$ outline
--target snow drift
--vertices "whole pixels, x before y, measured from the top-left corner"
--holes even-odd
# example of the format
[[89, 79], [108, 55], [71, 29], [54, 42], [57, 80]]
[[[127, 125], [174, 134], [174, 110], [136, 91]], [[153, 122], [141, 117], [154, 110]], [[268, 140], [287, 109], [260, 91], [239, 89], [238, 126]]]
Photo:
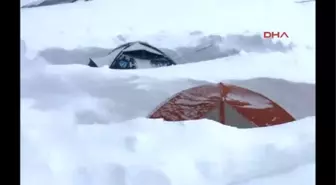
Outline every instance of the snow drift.
[[[207, 120], [181, 122], [166, 124], [160, 120], [150, 120], [140, 117], [147, 114], [150, 108], [145, 102], [150, 102], [143, 98], [152, 92], [157, 93], [161, 91], [161, 95], [156, 97], [151, 93], [152, 101], [159, 102], [169, 94], [195, 84], [204, 82], [187, 79], [172, 80], [156, 80], [143, 76], [140, 69], [137, 76], [123, 72], [111, 72], [109, 68], [94, 69], [84, 66], [73, 65], [63, 66], [55, 66], [46, 64], [41, 60], [27, 61], [23, 54], [23, 63], [30, 63], [29, 67], [21, 68], [21, 162], [21, 183], [25, 185], [65, 184], [110, 185], [164, 184], [169, 185], [202, 184], [238, 184], [242, 185], [253, 184], [276, 184], [285, 182], [292, 185], [303, 184], [314, 184], [315, 130], [315, 122], [313, 117], [279, 126], [245, 130], [229, 127]], [[121, 119], [122, 113], [126, 116], [137, 110], [143, 113], [130, 117]], [[107, 86], [120, 95], [109, 96], [110, 91], [106, 90]], [[114, 79], [119, 83], [104, 83]], [[133, 106], [127, 105], [127, 100], [133, 102]], [[139, 93], [135, 89], [144, 89], [143, 93]], [[117, 100], [124, 96], [124, 103]], [[162, 89], [156, 86], [161, 84]], [[306, 174], [311, 174], [307, 179]]]

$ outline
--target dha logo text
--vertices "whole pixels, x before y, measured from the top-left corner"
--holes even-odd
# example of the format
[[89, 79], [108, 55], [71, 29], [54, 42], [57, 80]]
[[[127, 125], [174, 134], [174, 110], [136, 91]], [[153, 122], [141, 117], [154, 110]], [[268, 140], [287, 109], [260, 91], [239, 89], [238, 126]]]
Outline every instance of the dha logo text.
[[285, 32], [269, 32], [267, 31], [263, 33], [263, 38], [276, 38], [274, 37], [278, 38], [282, 38], [284, 37], [289, 38], [288, 34]]

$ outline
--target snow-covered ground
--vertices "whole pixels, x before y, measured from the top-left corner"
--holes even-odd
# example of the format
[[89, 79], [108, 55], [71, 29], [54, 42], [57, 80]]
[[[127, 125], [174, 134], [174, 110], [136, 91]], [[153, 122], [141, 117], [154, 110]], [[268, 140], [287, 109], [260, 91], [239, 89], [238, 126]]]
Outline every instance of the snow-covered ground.
[[[21, 115], [21, 184], [26, 185], [189, 185], [299, 185], [315, 185], [315, 118], [310, 106], [314, 106], [313, 100], [309, 103], [308, 99], [313, 99], [315, 78], [315, 20], [314, 3], [297, 4], [290, 0], [258, 0], [216, 1], [186, 0], [176, 2], [147, 0], [139, 1], [131, 0], [118, 1], [96, 0], [90, 2], [21, 10]], [[240, 55], [197, 63], [187, 64], [164, 68], [127, 71], [118, 71], [105, 68], [90, 68], [79, 64], [63, 65], [54, 65], [35, 55], [40, 51], [50, 47], [59, 47], [67, 49], [75, 49], [81, 47], [114, 47], [122, 42], [121, 36], [129, 41], [134, 40], [144, 40], [156, 46], [172, 49], [183, 46], [195, 46], [200, 36], [216, 34], [224, 37], [229, 34], [254, 35], [263, 31], [286, 31], [291, 38], [280, 40], [286, 44], [293, 43], [293, 49], [285, 53], [278, 51], [258, 53], [241, 51]], [[255, 79], [269, 77], [271, 97], [277, 100], [296, 117], [301, 119], [295, 122], [273, 127], [250, 129], [238, 129], [225, 126], [209, 120], [190, 121], [175, 123], [145, 119], [146, 115], [157, 105], [178, 91], [207, 82], [228, 81], [261, 90], [265, 88], [264, 81]], [[275, 83], [275, 78], [291, 81], [282, 84], [293, 84], [280, 87]], [[193, 31], [201, 31], [203, 35], [194, 36]]]

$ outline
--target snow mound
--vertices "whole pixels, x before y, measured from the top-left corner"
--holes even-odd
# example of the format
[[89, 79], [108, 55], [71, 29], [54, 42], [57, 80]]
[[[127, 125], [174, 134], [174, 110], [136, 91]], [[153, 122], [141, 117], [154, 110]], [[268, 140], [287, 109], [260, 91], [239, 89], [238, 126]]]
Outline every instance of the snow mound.
[[[142, 115], [148, 113], [150, 107], [146, 106], [142, 98], [146, 94], [151, 93], [148, 89], [164, 87], [160, 92], [166, 95], [158, 98], [152, 91], [149, 102], [159, 102], [177, 91], [196, 84], [201, 84], [206, 82], [184, 79], [180, 79], [168, 84], [169, 80], [148, 78], [140, 71], [137, 77], [127, 72], [115, 72], [105, 68], [95, 69], [78, 65], [57, 66], [45, 64], [46, 65], [31, 65], [21, 70], [21, 184], [26, 185], [64, 184], [79, 185], [138, 185], [142, 184], [183, 185], [187, 184], [204, 185], [230, 185], [234, 184], [247, 185], [265, 183], [276, 184], [285, 182], [290, 185], [305, 184], [310, 185], [314, 184], [315, 146], [315, 117], [310, 117], [294, 122], [278, 126], [243, 130], [230, 127], [208, 120], [204, 120], [166, 123], [161, 120], [152, 120], [139, 117], [126, 121], [118, 118], [119, 113], [132, 114], [133, 109], [143, 110]], [[133, 104], [129, 106], [126, 102], [115, 104], [121, 96], [126, 96]], [[307, 178], [292, 180], [293, 176], [302, 177], [306, 174], [313, 174]], [[107, 92], [100, 89], [107, 86], [112, 90]], [[119, 94], [119, 96], [108, 96], [111, 91]], [[33, 64], [37, 61], [30, 61], [24, 58], [24, 62]], [[116, 78], [119, 83], [106, 83]], [[135, 87], [126, 91], [120, 91], [125, 87]], [[137, 93], [136, 89], [144, 89], [143, 93]], [[112, 118], [110, 110], [116, 112]]]
[[[279, 126], [242, 130], [225, 126], [209, 120], [164, 123], [160, 120], [151, 120], [140, 118], [124, 122], [99, 125], [77, 125], [73, 112], [64, 110], [39, 110], [32, 107], [32, 103], [25, 99], [22, 103], [21, 118], [21, 137], [21, 180], [22, 184], [75, 184], [106, 185], [115, 184], [119, 185], [130, 184], [172, 184], [176, 185], [191, 184], [243, 184], [260, 177], [264, 178], [278, 174], [290, 177], [293, 170], [310, 171], [315, 159], [315, 122], [313, 117]], [[278, 184], [275, 177], [266, 180], [272, 184]], [[293, 185], [298, 182], [306, 182], [305, 177], [301, 180], [293, 181]], [[313, 184], [314, 180], [307, 183]]]

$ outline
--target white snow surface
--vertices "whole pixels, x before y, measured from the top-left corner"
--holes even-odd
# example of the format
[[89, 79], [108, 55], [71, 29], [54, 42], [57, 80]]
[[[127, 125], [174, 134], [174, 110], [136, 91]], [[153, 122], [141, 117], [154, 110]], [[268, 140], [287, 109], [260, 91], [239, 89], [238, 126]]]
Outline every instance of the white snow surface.
[[[21, 10], [21, 184], [26, 185], [233, 185], [311, 185], [315, 184], [315, 116], [309, 117], [293, 122], [277, 126], [251, 129], [239, 129], [222, 125], [209, 120], [203, 120], [179, 122], [168, 122], [144, 118], [158, 105], [177, 92], [204, 82], [213, 82], [250, 79], [260, 77], [268, 77], [284, 79], [297, 82], [315, 83], [315, 61], [314, 2], [306, 4], [295, 4], [292, 0], [216, 1], [186, 0], [177, 2], [148, 0], [138, 1], [133, 0], [115, 1], [94, 0], [88, 3], [80, 3]], [[143, 40], [155, 45], [173, 48], [178, 46], [193, 45], [195, 38], [188, 33], [196, 30], [209, 34], [217, 34], [224, 35], [232, 33], [247, 34], [266, 30], [285, 30], [291, 38], [282, 41], [295, 43], [295, 47], [291, 52], [243, 53], [236, 56], [190, 64], [151, 69], [120, 71], [103, 68], [92, 68], [81, 65], [52, 65], [43, 59], [36, 56], [37, 51], [50, 47], [76, 48], [86, 46], [114, 47], [121, 43], [113, 39], [121, 34], [135, 40]], [[147, 18], [151, 18], [150, 22], [142, 21]]]
[[273, 108], [272, 102], [264, 98], [257, 95], [237, 93], [233, 92], [234, 93], [230, 92], [232, 93], [227, 94], [226, 99], [240, 102], [244, 102], [248, 103], [248, 105], [244, 105], [240, 107], [259, 109]]
[[31, 50], [40, 50], [46, 47], [60, 47], [68, 49], [89, 46], [93, 46], [108, 48], [117, 46], [122, 42], [115, 37], [122, 35], [125, 39], [134, 41], [139, 40], [145, 41], [157, 47], [172, 48], [179, 46], [195, 45], [198, 36], [189, 33], [199, 31], [207, 35], [212, 34], [226, 35], [231, 34], [239, 34], [250, 35], [258, 33], [262, 35], [264, 31], [286, 32], [289, 36], [288, 40], [283, 37], [282, 41], [286, 43], [293, 42], [297, 45], [315, 47], [315, 3], [299, 4], [291, 0], [218, 0], [185, 0], [181, 1], [147, 0], [138, 1], [134, 0], [125, 0], [121, 1], [111, 0], [95, 0], [90, 2], [83, 2], [38, 8], [21, 10], [21, 34], [21, 38], [25, 40]]

